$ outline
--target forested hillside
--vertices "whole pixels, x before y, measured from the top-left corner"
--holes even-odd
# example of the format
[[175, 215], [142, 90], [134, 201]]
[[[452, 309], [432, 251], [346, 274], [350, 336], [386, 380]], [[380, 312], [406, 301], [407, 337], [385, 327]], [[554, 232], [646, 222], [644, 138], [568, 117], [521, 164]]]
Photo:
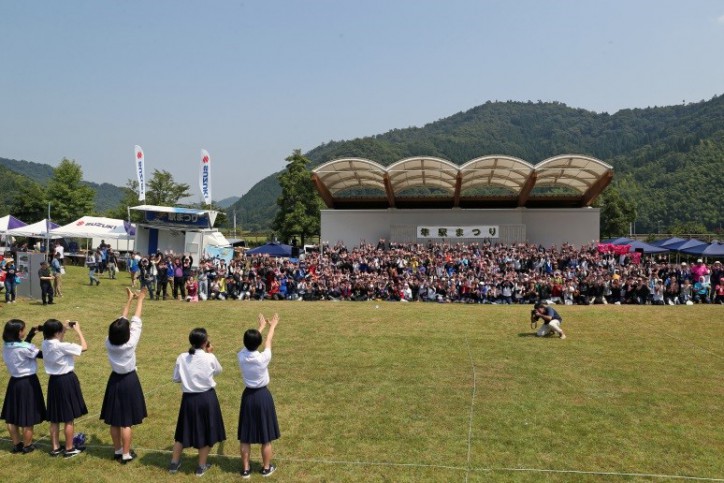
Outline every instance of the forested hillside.
[[[0, 158], [0, 167], [5, 168], [6, 172], [11, 172], [17, 175], [22, 175], [27, 181], [31, 181], [39, 184], [45, 186], [52, 177], [54, 168], [49, 165], [21, 160], [16, 160], [4, 158]], [[107, 183], [99, 184], [86, 181], [84, 183], [92, 188], [95, 193], [94, 199], [95, 209], [98, 214], [103, 213], [114, 208], [120, 203], [123, 198], [124, 193], [120, 187]], [[3, 211], [9, 211], [6, 203], [0, 206]], [[3, 203], [10, 194], [4, 192], [2, 196]]]
[[[615, 168], [614, 184], [626, 198], [635, 201], [637, 209], [637, 232], [664, 230], [677, 223], [697, 221], [713, 231], [724, 224], [724, 207], [719, 192], [724, 184], [724, 95], [709, 100], [685, 105], [622, 110], [612, 115], [571, 108], [561, 103], [525, 102], [490, 102], [418, 128], [397, 129], [375, 136], [344, 141], [333, 141], [319, 146], [305, 154], [313, 162], [310, 168], [336, 158], [350, 156], [367, 158], [387, 165], [410, 156], [436, 156], [461, 164], [475, 157], [492, 154], [503, 154], [518, 157], [535, 164], [551, 156], [568, 153], [590, 155], [611, 164]], [[227, 211], [231, 214], [236, 210], [238, 221], [245, 230], [268, 230], [276, 209], [275, 202], [280, 192], [276, 174], [262, 180]]]

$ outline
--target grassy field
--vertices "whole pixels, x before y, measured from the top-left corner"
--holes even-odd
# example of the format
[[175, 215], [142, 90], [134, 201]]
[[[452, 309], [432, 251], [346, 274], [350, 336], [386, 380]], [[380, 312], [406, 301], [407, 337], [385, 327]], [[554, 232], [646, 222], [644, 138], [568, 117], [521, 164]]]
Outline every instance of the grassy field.
[[[3, 319], [20, 318], [33, 325], [50, 318], [79, 319], [90, 348], [75, 364], [90, 413], [77, 421], [76, 429], [89, 435], [89, 451], [69, 461], [48, 457], [48, 424], [35, 427], [40, 451], [27, 455], [13, 455], [6, 428], [0, 432], [0, 462], [6, 482], [10, 471], [25, 481], [177, 481], [195, 479], [196, 451], [187, 449], [180, 474], [166, 474], [181, 392], [170, 380], [176, 356], [188, 348], [188, 331], [200, 325], [207, 328], [224, 371], [217, 379], [217, 390], [224, 413], [228, 441], [212, 449], [214, 467], [204, 478], [210, 482], [241, 478], [236, 433], [242, 384], [235, 357], [244, 329], [255, 326], [257, 313], [281, 314], [270, 373], [283, 438], [273, 444], [278, 471], [270, 478], [280, 481], [667, 481], [683, 476], [705, 479], [724, 479], [724, 306], [641, 307], [617, 306], [561, 307], [568, 340], [534, 338], [528, 324], [529, 307], [369, 302], [206, 302], [148, 301], [144, 313], [144, 332], [137, 352], [139, 373], [149, 409], [149, 418], [134, 430], [134, 445], [140, 458], [125, 467], [113, 462], [109, 428], [98, 419], [109, 366], [103, 346], [109, 322], [120, 314], [128, 275], [88, 287], [85, 268], [69, 267], [59, 304], [45, 307], [35, 300], [0, 306]], [[258, 445], [253, 448], [253, 471], [259, 471]], [[3, 370], [0, 377], [2, 395], [9, 375]], [[39, 374], [45, 393], [47, 377], [41, 368]]]

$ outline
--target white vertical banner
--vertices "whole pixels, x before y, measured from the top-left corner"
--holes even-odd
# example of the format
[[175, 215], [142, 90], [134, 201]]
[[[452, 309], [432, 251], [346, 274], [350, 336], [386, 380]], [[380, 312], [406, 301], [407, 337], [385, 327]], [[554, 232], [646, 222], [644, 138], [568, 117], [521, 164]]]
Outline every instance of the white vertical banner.
[[210, 167], [211, 161], [209, 153], [202, 148], [201, 153], [200, 174], [199, 183], [202, 197], [204, 204], [211, 204], [212, 200], [211, 195], [210, 172]]
[[135, 166], [139, 187], [139, 201], [145, 201], [145, 166], [144, 155], [143, 151], [141, 147], [135, 144]]

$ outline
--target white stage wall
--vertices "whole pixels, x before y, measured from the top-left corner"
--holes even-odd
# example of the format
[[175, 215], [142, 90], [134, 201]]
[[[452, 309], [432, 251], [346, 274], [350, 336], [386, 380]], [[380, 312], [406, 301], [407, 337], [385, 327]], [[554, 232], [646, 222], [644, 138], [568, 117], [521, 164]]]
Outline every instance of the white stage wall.
[[[412, 242], [425, 243], [429, 240], [442, 241], [433, 237], [422, 239], [416, 237], [416, 228], [421, 225], [444, 226], [496, 225], [500, 227], [499, 238], [490, 240], [505, 243], [523, 242], [540, 244], [547, 247], [567, 242], [579, 246], [598, 240], [600, 231], [600, 208], [562, 208], [540, 209], [515, 208], [511, 209], [413, 209], [359, 210], [321, 210], [321, 239], [331, 245], [341, 242], [348, 247], [358, 246], [362, 240], [375, 245], [380, 238], [393, 242]], [[481, 239], [446, 238], [446, 241], [481, 242]]]

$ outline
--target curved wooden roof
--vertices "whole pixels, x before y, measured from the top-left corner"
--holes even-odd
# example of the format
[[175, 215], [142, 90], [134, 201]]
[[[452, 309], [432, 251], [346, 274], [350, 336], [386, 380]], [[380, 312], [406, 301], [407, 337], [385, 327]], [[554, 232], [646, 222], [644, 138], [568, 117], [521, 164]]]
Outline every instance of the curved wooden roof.
[[613, 178], [613, 167], [599, 160], [585, 155], [566, 154], [549, 158], [535, 165], [518, 158], [502, 155], [491, 155], [475, 158], [459, 166], [447, 160], [429, 156], [420, 156], [403, 159], [386, 167], [374, 161], [362, 158], [341, 158], [324, 163], [311, 172], [318, 191], [329, 208], [438, 208], [454, 207], [477, 208], [516, 207], [589, 207]]

